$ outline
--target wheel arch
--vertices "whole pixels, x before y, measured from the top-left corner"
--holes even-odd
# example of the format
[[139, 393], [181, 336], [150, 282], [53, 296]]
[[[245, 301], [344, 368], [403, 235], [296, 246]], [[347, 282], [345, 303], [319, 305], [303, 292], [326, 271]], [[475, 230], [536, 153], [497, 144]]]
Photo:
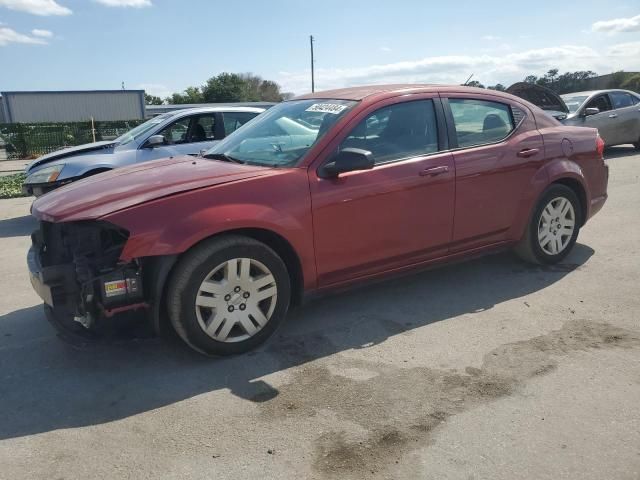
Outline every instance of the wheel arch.
[[580, 203], [581, 217], [580, 226], [584, 225], [586, 221], [588, 213], [588, 207], [586, 190], [581, 182], [575, 178], [571, 177], [562, 177], [554, 180], [549, 186], [556, 184], [563, 185], [571, 189], [577, 196]]
[[239, 235], [248, 237], [261, 242], [273, 249], [284, 262], [291, 277], [291, 306], [297, 306], [301, 304], [304, 296], [304, 279], [301, 261], [297, 253], [289, 241], [274, 231], [262, 228], [239, 228], [219, 232], [204, 238], [179, 255], [168, 255], [153, 257], [145, 257], [146, 271], [145, 278], [149, 283], [147, 291], [151, 298], [150, 321], [157, 334], [166, 335], [172, 328], [163, 306], [167, 295], [167, 285], [180, 258], [192, 249], [204, 242], [229, 235]]
[[279, 234], [271, 230], [263, 228], [239, 228], [218, 233], [201, 241], [226, 235], [240, 235], [248, 237], [263, 243], [273, 249], [284, 262], [291, 277], [291, 304], [295, 306], [301, 303], [304, 291], [304, 277], [301, 260], [297, 252], [288, 240]]

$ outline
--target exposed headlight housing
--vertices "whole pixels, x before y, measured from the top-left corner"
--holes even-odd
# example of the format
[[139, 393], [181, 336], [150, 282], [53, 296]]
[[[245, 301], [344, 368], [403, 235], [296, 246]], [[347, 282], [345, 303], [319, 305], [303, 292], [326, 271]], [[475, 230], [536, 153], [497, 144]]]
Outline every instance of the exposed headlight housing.
[[24, 183], [27, 184], [35, 184], [50, 183], [55, 182], [61, 173], [64, 167], [64, 164], [59, 164], [57, 165], [49, 166], [41, 169], [27, 176], [27, 177]]

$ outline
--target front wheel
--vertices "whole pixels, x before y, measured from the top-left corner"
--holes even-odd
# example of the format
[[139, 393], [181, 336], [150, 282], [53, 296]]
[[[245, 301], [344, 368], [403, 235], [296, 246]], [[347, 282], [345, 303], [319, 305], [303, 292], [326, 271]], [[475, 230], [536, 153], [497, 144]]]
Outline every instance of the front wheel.
[[526, 261], [537, 264], [553, 264], [559, 262], [568, 255], [576, 242], [582, 220], [580, 202], [573, 190], [564, 185], [554, 184], [549, 187], [542, 195], [534, 210], [524, 235], [522, 239], [515, 249], [516, 253]]
[[279, 256], [267, 245], [247, 237], [230, 235], [206, 241], [187, 253], [179, 262], [170, 280], [167, 295], [167, 302], [169, 317], [176, 331], [187, 344], [200, 352], [211, 355], [224, 355], [242, 353], [255, 347], [267, 339], [285, 318], [290, 300], [290, 280], [286, 266]]

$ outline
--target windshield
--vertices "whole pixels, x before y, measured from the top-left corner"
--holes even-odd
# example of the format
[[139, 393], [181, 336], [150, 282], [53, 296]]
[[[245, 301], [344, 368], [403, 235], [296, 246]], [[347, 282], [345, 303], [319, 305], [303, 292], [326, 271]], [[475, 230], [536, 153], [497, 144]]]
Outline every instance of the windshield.
[[577, 95], [579, 96], [571, 95], [561, 95], [561, 97], [567, 106], [570, 113], [576, 112], [585, 101], [589, 96], [583, 95]]
[[143, 135], [173, 115], [173, 113], [166, 113], [157, 116], [141, 124], [122, 135], [116, 139], [116, 142], [121, 145], [129, 143], [135, 139], [139, 139]]
[[356, 102], [345, 100], [324, 100], [314, 99], [284, 102], [271, 108], [248, 123], [209, 150], [204, 156], [214, 158], [224, 157], [243, 163], [267, 166], [295, 166], [306, 153]]

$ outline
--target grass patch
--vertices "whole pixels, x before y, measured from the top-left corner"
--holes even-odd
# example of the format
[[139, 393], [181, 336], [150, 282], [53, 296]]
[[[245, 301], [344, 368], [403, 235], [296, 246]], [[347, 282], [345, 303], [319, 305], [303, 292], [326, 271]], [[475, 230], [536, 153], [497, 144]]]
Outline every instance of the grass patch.
[[22, 192], [22, 184], [25, 178], [25, 174], [19, 173], [21, 174], [17, 174], [5, 176], [0, 176], [0, 199], [3, 199], [20, 197], [26, 196]]

